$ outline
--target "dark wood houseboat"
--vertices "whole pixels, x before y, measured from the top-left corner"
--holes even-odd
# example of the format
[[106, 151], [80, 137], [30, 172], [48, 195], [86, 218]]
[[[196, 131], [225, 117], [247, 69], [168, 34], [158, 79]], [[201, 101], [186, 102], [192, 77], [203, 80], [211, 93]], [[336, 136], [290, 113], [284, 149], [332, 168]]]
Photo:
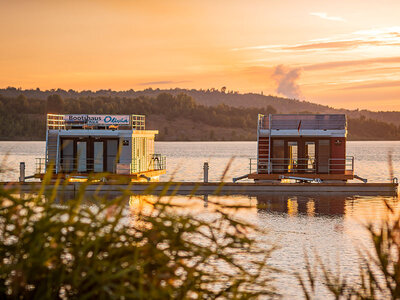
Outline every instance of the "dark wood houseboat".
[[250, 171], [248, 178], [257, 181], [292, 179], [303, 181], [345, 181], [354, 179], [354, 157], [346, 155], [347, 120], [345, 114], [277, 114], [263, 115], [259, 114], [258, 118], [257, 139], [258, 147], [256, 160], [249, 163], [256, 168], [255, 172]]

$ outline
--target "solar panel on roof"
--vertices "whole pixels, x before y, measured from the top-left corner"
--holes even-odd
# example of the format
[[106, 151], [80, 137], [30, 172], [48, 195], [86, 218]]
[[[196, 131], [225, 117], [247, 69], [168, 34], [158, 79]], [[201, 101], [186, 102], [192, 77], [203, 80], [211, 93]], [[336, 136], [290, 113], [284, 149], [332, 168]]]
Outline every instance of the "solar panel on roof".
[[[288, 114], [285, 115], [281, 114], [276, 115], [271, 115], [271, 129], [290, 130], [297, 130], [299, 127], [303, 130], [345, 130], [347, 126], [346, 116], [343, 114], [308, 114], [304, 115]], [[265, 116], [265, 123], [268, 127], [268, 116]]]

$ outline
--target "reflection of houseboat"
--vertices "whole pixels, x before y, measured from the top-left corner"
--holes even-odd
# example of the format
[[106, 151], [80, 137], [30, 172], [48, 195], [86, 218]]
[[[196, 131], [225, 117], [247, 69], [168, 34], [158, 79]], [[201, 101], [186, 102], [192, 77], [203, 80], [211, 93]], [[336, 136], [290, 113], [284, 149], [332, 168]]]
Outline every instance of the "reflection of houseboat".
[[354, 197], [348, 195], [337, 193], [298, 194], [298, 195], [279, 193], [271, 193], [267, 195], [256, 195], [258, 212], [281, 213], [286, 213], [292, 216], [300, 214], [306, 214], [310, 216], [321, 215], [342, 216], [346, 212], [345, 207], [350, 206], [353, 202]]
[[311, 180], [334, 181], [346, 181], [354, 178], [354, 158], [346, 156], [346, 145], [347, 125], [346, 116], [342, 114], [306, 114], [302, 115], [290, 114], [276, 114], [272, 115], [259, 115], [257, 132], [258, 142], [258, 155], [256, 160], [249, 164], [255, 163], [256, 172], [250, 172], [247, 178], [257, 180], [268, 180], [297, 179], [303, 181]]
[[56, 177], [76, 177], [81, 178], [93, 173], [102, 173], [115, 174], [134, 179], [144, 178], [149, 179], [166, 173], [166, 157], [154, 153], [154, 140], [157, 130], [145, 130], [145, 116], [139, 115], [63, 115], [47, 114], [46, 146], [46, 158], [36, 160], [36, 177], [41, 178], [50, 165]]

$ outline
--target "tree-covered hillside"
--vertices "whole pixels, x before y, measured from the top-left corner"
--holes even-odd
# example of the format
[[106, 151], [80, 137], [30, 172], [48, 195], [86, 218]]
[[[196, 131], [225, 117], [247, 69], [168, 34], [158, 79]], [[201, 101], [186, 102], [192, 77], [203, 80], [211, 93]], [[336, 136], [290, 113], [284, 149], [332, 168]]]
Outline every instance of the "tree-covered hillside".
[[366, 118], [400, 125], [400, 111], [386, 112], [376, 112], [365, 110], [354, 110], [340, 109], [322, 105], [306, 101], [301, 101], [294, 99], [288, 99], [269, 95], [265, 95], [253, 93], [241, 94], [235, 91], [230, 91], [225, 88], [217, 89], [214, 88], [197, 90], [193, 89], [174, 89], [162, 90], [149, 88], [141, 91], [129, 90], [124, 91], [102, 90], [95, 91], [87, 90], [82, 91], [55, 89], [43, 91], [39, 89], [24, 90], [12, 87], [4, 89], [0, 89], [0, 96], [15, 98], [22, 94], [31, 99], [39, 99], [46, 100], [48, 96], [55, 94], [59, 95], [65, 99], [76, 99], [89, 97], [94, 98], [98, 97], [115, 98], [139, 98], [144, 96], [153, 98], [157, 97], [160, 93], [167, 93], [176, 96], [182, 93], [192, 97], [197, 103], [206, 106], [216, 106], [223, 104], [234, 107], [257, 108], [261, 109], [269, 105], [275, 107], [280, 113], [298, 113], [302, 111], [307, 111], [315, 113], [344, 113], [350, 118]]
[[[41, 140], [45, 138], [45, 112], [58, 113], [65, 113], [114, 114], [146, 114], [146, 126], [150, 129], [158, 129], [160, 132], [158, 140], [256, 140], [257, 114], [281, 113], [280, 106], [275, 107], [270, 105], [260, 108], [240, 108], [221, 104], [217, 106], [208, 106], [197, 103], [193, 98], [185, 94], [174, 95], [167, 93], [160, 93], [156, 97], [142, 96], [135, 98], [105, 96], [70, 98], [63, 99], [59, 94], [49, 95], [46, 100], [39, 98], [28, 98], [22, 94], [16, 97], [5, 97], [0, 95], [0, 140]], [[358, 140], [400, 140], [400, 127], [392, 124], [362, 117], [360, 118], [349, 118], [349, 139]]]

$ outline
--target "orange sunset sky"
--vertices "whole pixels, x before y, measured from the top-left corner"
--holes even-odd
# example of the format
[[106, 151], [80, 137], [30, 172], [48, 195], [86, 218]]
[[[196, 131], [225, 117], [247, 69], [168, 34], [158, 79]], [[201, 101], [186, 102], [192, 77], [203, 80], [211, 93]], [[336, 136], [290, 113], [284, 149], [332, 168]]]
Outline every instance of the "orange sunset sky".
[[153, 88], [220, 88], [225, 85], [230, 90], [286, 96], [337, 107], [379, 110], [400, 110], [400, 0], [319, 1], [257, 0], [242, 1], [228, 0], [201, 1], [183, 0], [146, 1], [136, 0], [0, 0], [0, 87], [4, 88], [8, 86], [47, 89], [57, 88], [82, 90], [111, 89], [117, 90]]

